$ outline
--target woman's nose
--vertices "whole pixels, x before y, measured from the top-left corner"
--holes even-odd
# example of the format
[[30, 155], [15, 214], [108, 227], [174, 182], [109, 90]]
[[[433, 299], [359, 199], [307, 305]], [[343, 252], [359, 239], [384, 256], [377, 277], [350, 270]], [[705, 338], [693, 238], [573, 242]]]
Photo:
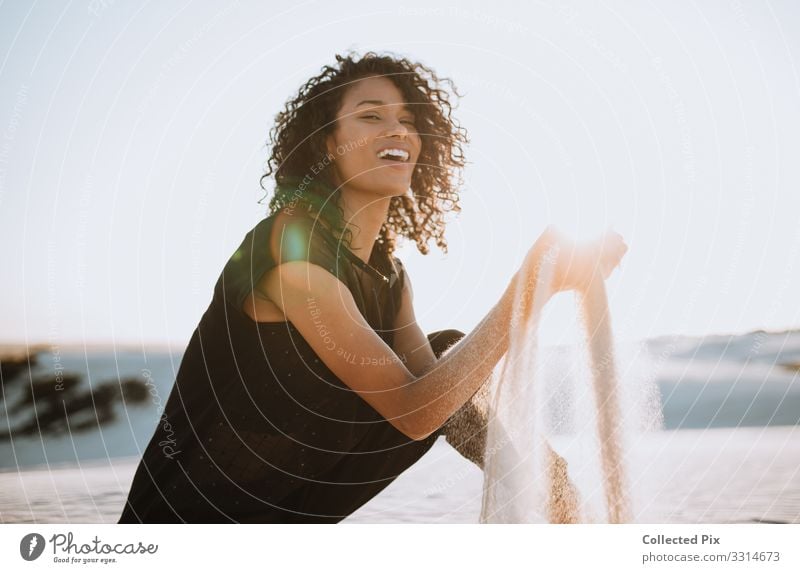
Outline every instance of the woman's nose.
[[409, 126], [403, 123], [399, 120], [395, 120], [387, 130], [385, 135], [390, 136], [399, 135], [403, 137], [407, 137], [410, 133]]

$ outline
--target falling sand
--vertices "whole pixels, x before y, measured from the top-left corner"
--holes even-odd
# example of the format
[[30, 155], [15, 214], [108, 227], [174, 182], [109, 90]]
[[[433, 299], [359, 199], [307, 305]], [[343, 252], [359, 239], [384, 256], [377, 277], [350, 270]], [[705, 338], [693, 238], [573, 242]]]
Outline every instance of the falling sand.
[[602, 281], [596, 281], [589, 290], [581, 295], [581, 313], [587, 338], [585, 342], [590, 350], [590, 359], [598, 418], [598, 430], [600, 438], [602, 469], [609, 523], [624, 523], [630, 520], [629, 502], [622, 460], [621, 418], [613, 345], [605, 286]]
[[[543, 306], [549, 298], [550, 281], [558, 254], [557, 247], [552, 247], [533, 268], [529, 268], [519, 275], [515, 287], [515, 302], [508, 351], [498, 363], [489, 380], [472, 401], [472, 407], [482, 400], [486, 402], [485, 419], [488, 425], [485, 441], [474, 446], [482, 449], [483, 456], [477, 456], [484, 471], [484, 485], [480, 522], [485, 523], [574, 523], [600, 521], [623, 523], [631, 519], [629, 494], [623, 457], [623, 443], [620, 427], [621, 420], [613, 344], [605, 285], [602, 280], [593, 281], [587, 290], [578, 295], [580, 312], [589, 356], [591, 382], [594, 388], [594, 406], [597, 423], [595, 430], [599, 444], [601, 484], [591, 483], [589, 493], [601, 485], [604, 491], [605, 518], [594, 516], [581, 503], [581, 493], [571, 478], [567, 462], [551, 446], [549, 431], [545, 426], [545, 401], [541, 383], [542, 376], [538, 356], [538, 329]], [[453, 444], [459, 441], [448, 434], [448, 441]]]

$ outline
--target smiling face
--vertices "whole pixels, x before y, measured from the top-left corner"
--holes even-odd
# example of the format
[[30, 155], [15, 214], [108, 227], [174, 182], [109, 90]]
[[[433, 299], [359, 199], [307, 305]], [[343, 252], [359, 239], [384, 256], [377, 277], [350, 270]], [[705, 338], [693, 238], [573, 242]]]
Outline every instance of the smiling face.
[[334, 170], [339, 183], [350, 189], [386, 196], [404, 195], [410, 187], [412, 176], [421, 148], [421, 139], [416, 130], [413, 111], [407, 107], [400, 91], [391, 80], [381, 77], [369, 77], [357, 81], [349, 87], [343, 97], [333, 132], [327, 139], [327, 148], [333, 159]]

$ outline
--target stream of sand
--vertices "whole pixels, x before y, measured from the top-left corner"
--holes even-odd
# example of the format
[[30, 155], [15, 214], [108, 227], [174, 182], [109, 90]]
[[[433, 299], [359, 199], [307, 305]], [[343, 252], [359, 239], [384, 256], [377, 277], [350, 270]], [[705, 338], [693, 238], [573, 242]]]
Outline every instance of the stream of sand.
[[[632, 501], [626, 472], [620, 392], [605, 284], [602, 280], [594, 280], [587, 289], [576, 294], [584, 337], [579, 354], [589, 362], [582, 375], [593, 390], [593, 413], [576, 426], [578, 434], [593, 434], [598, 472], [586, 471], [587, 462], [579, 464], [580, 476], [551, 445], [551, 428], [547, 427], [546, 398], [543, 391], [538, 334], [543, 307], [550, 297], [551, 281], [558, 254], [557, 247], [552, 247], [535, 268], [528, 268], [518, 276], [515, 292], [514, 316], [508, 351], [496, 367], [490, 379], [489, 425], [486, 444], [483, 495], [480, 522], [485, 523], [570, 523], [593, 522], [624, 523], [632, 520]], [[600, 511], [583, 502], [582, 498], [597, 497], [596, 491], [602, 491], [603, 506]], [[561, 410], [578, 408], [578, 400], [568, 394], [560, 403]], [[531, 300], [529, 309], [523, 303]]]

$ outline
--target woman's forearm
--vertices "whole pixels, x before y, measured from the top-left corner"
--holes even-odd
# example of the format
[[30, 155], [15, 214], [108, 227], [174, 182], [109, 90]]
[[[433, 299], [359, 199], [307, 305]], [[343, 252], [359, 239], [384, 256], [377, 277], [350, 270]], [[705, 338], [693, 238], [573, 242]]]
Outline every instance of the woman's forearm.
[[[530, 305], [538, 276], [538, 264], [526, 273], [523, 269], [514, 275], [500, 300], [471, 332], [456, 344], [426, 372], [407, 388], [405, 424], [412, 436], [423, 439], [444, 425], [452, 415], [468, 401], [485, 382], [508, 349], [510, 331], [519, 321], [518, 313], [527, 312]], [[515, 309], [517, 288], [527, 288], [527, 292], [520, 309]], [[517, 284], [524, 280], [526, 284]]]

